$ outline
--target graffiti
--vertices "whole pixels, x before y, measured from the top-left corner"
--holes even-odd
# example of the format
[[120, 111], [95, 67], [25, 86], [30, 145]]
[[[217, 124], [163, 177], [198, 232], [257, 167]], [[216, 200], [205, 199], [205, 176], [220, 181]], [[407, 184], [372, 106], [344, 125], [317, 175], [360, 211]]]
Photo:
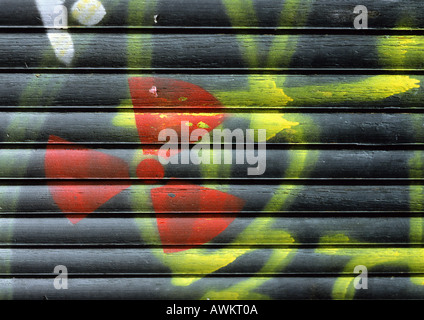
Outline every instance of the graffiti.
[[[44, 26], [48, 28], [47, 33], [50, 42], [54, 50], [54, 52], [58, 60], [68, 66], [71, 64], [75, 54], [75, 49], [71, 34], [66, 30], [57, 30], [60, 29], [67, 29], [68, 19], [68, 11], [64, 5], [64, 0], [35, 0], [42, 19]], [[105, 9], [100, 1], [96, 0], [77, 0], [74, 4], [71, 10], [71, 16], [83, 25], [91, 26], [100, 22], [106, 14]]]
[[72, 7], [71, 12], [72, 16], [80, 23], [83, 25], [92, 26], [98, 24], [103, 18], [106, 14], [105, 9], [100, 1], [96, 0], [77, 0]]
[[[119, 177], [123, 178], [128, 177], [128, 167], [126, 163], [118, 158], [114, 157], [78, 146], [56, 136], [51, 136], [48, 143], [45, 160], [45, 167], [46, 177], [50, 179], [89, 179], [89, 176], [110, 178]], [[98, 183], [74, 182], [71, 184], [61, 181], [50, 183], [49, 188], [55, 202], [64, 213], [73, 213], [76, 215], [67, 215], [68, 219], [73, 223], [77, 223], [86, 216], [77, 215], [83, 213], [87, 214], [94, 211], [114, 196], [130, 186], [124, 185], [105, 184], [99, 188]], [[115, 169], [110, 172], [103, 171], [101, 166], [106, 164]], [[59, 152], [63, 147], [57, 147], [58, 143], [68, 145], [65, 152]]]
[[[423, 152], [412, 145], [424, 142], [422, 113], [396, 110], [394, 118], [380, 116], [397, 106], [420, 105], [422, 76], [415, 74], [365, 74], [350, 76], [305, 74], [288, 76], [293, 60], [302, 58], [302, 32], [251, 33], [237, 27], [262, 28], [264, 11], [253, 1], [221, 0], [222, 10], [235, 32], [225, 35], [233, 39], [234, 56], [240, 56], [239, 73], [193, 72], [182, 65], [166, 74], [151, 74], [161, 67], [161, 33], [130, 30], [122, 34], [125, 49], [111, 47], [118, 62], [124, 60], [119, 72], [92, 74], [42, 73], [21, 78], [15, 110], [1, 119], [5, 124], [0, 133], [4, 143], [34, 143], [30, 147], [19, 149], [19, 159], [13, 149], [0, 151], [0, 177], [22, 179], [1, 187], [0, 212], [9, 214], [19, 212], [58, 213], [57, 225], [62, 223], [67, 237], [77, 237], [94, 226], [94, 221], [124, 216], [133, 242], [143, 249], [130, 254], [145, 254], [146, 267], [138, 269], [148, 273], [149, 264], [160, 266], [170, 292], [200, 299], [273, 299], [272, 287], [287, 273], [324, 274], [329, 283], [321, 289], [316, 283], [305, 285], [305, 296], [344, 299], [360, 298], [373, 291], [373, 274], [380, 272], [410, 273], [409, 283], [422, 293], [423, 251], [420, 247], [423, 240]], [[161, 1], [130, 0], [126, 2], [89, 0], [66, 1], [67, 18], [57, 8], [65, 3], [58, 0], [34, 1], [45, 30], [45, 47], [40, 50], [37, 67], [85, 68], [84, 61], [95, 52], [93, 48], [107, 32], [73, 32], [72, 28], [106, 26], [118, 7], [129, 27], [154, 27], [170, 22]], [[336, 221], [344, 211], [325, 212], [327, 198], [334, 189], [344, 196], [360, 185], [355, 180], [344, 186], [345, 172], [360, 172], [354, 158], [363, 164], [363, 178], [381, 179], [387, 170], [376, 167], [383, 157], [393, 157], [398, 169], [391, 177], [409, 180], [411, 185], [399, 185], [398, 205], [409, 212], [393, 241], [412, 246], [396, 248], [383, 236], [379, 239], [360, 231], [359, 219], [348, 226]], [[271, 145], [279, 159], [271, 159], [261, 177], [248, 176], [247, 165], [224, 160], [238, 155], [229, 149], [213, 150], [199, 163], [178, 161], [185, 155], [181, 142], [187, 142], [187, 149], [194, 150], [213, 135], [214, 130], [233, 132], [237, 130], [253, 142]], [[407, 69], [422, 60], [422, 38], [411, 35], [375, 37], [375, 54], [382, 69]], [[273, 18], [277, 27], [301, 28], [308, 25], [309, 15], [314, 9], [315, 1], [285, 0]], [[410, 143], [410, 150], [396, 157], [388, 150], [356, 150], [358, 145], [384, 141], [388, 136], [392, 143]], [[1, 236], [5, 245], [21, 238], [12, 220], [0, 220]], [[158, 139], [163, 130], [172, 130], [178, 149], [161, 149], [166, 141]], [[378, 197], [362, 192], [364, 199], [346, 198], [362, 208], [370, 202], [383, 206]], [[8, 258], [0, 266], [5, 274], [14, 271], [13, 248], [3, 252]], [[322, 149], [344, 144], [358, 144], [348, 150], [336, 149], [331, 160]], [[207, 282], [216, 276], [232, 274], [244, 275], [227, 281]], [[315, 213], [334, 215], [321, 223], [309, 223]], [[325, 177], [340, 161], [340, 173]], [[21, 185], [19, 181], [33, 178], [34, 186]], [[405, 119], [391, 137], [396, 119]], [[388, 223], [375, 226], [376, 230], [389, 230]], [[2, 297], [13, 297], [13, 290], [0, 292]], [[364, 123], [354, 123], [357, 116], [363, 116]], [[368, 273], [360, 273], [356, 266], [364, 266]], [[366, 29], [366, 19], [361, 13], [362, 21], [361, 28]], [[254, 131], [266, 130], [266, 134], [255, 136]], [[198, 60], [212, 59], [199, 53]], [[353, 153], [349, 162], [341, 156]], [[72, 124], [69, 129], [61, 128], [62, 123]], [[340, 209], [354, 207], [341, 203]], [[339, 122], [337, 128], [328, 119]], [[183, 136], [197, 136], [192, 141]], [[338, 182], [330, 189], [333, 178]], [[329, 56], [339, 53], [328, 50]], [[96, 83], [105, 80], [103, 87]]]
[[[65, 30], [48, 30], [47, 33], [50, 42], [54, 50], [56, 57], [62, 62], [68, 66], [72, 61], [75, 51], [71, 35]], [[58, 11], [57, 8], [61, 9], [62, 15], [67, 15], [67, 9], [64, 13], [63, 5], [63, 1], [59, 0], [53, 0], [47, 1], [41, 0], [37, 0], [37, 5], [41, 15], [43, 22], [44, 26], [52, 28], [58, 26], [55, 24], [56, 18], [52, 16]], [[62, 19], [62, 24], [64, 24]]]
[[[235, 249], [212, 249], [202, 246], [221, 234], [237, 219], [236, 213], [242, 211], [246, 201], [229, 193], [231, 185], [218, 185], [213, 189], [178, 179], [157, 186], [166, 176], [166, 169], [158, 158], [169, 158], [171, 154], [159, 154], [158, 148], [149, 146], [156, 143], [161, 130], [171, 129], [182, 137], [181, 122], [187, 122], [189, 134], [201, 129], [206, 134], [216, 128], [225, 128], [228, 113], [224, 109], [242, 103], [244, 107], [288, 105], [293, 102], [309, 104], [309, 95], [334, 103], [350, 100], [357, 101], [381, 100], [419, 87], [419, 81], [408, 76], [390, 75], [371, 76], [353, 83], [322, 84], [299, 87], [285, 87], [285, 77], [247, 75], [247, 89], [209, 92], [194, 84], [176, 79], [156, 77], [128, 77], [130, 99], [122, 102], [122, 106], [130, 105], [134, 109], [132, 114], [118, 112], [113, 124], [136, 129], [142, 149], [136, 152], [133, 162], [129, 165], [117, 158], [82, 147], [55, 136], [50, 136], [45, 163], [46, 176], [57, 179], [62, 178], [117, 177], [121, 178], [138, 177], [144, 184], [88, 185], [84, 183], [73, 183], [72, 188], [59, 182], [51, 182], [49, 187], [55, 202], [64, 213], [84, 213], [76, 216], [66, 214], [72, 223], [77, 223], [119, 193], [128, 188], [134, 189], [132, 203], [134, 211], [144, 211], [150, 207], [155, 213], [156, 225], [149, 225], [154, 221], [141, 218], [135, 219], [145, 241], [163, 244], [163, 251], [153, 251], [157, 259], [170, 268], [174, 276], [172, 284], [176, 286], [190, 286], [205, 276], [228, 266], [244, 255], [255, 252], [255, 247]], [[254, 278], [244, 280], [226, 289], [218, 289], [206, 291], [203, 298], [263, 299], [267, 297], [253, 291], [266, 283], [270, 278], [258, 276], [283, 270], [296, 255], [297, 249], [291, 248], [286, 250], [275, 249]], [[272, 43], [265, 64], [257, 54], [260, 49], [252, 45], [254, 39], [243, 34], [236, 36], [242, 52], [242, 57], [249, 68], [288, 66], [296, 47], [297, 35], [288, 35]], [[249, 121], [250, 129], [266, 129], [267, 135], [259, 141], [267, 141], [284, 132], [290, 132], [292, 142], [302, 142], [310, 132], [302, 132], [299, 124], [311, 119], [293, 118], [290, 114], [274, 113], [262, 114], [260, 118], [249, 112], [242, 116]], [[230, 245], [249, 242], [250, 238], [265, 243], [279, 241], [283, 243], [297, 243], [296, 239], [285, 230], [270, 230], [275, 222], [274, 217], [252, 223], [242, 231]], [[319, 155], [318, 151], [304, 149], [291, 159], [283, 177], [308, 177]], [[275, 212], [289, 208], [296, 198], [299, 188], [289, 185], [281, 185], [263, 208], [263, 212]], [[135, 40], [128, 44], [129, 67], [148, 66], [151, 62], [152, 50], [137, 45]], [[238, 19], [250, 17], [253, 25], [257, 24], [254, 7], [250, 1], [246, 11], [234, 11], [235, 2], [223, 1], [231, 20], [236, 25]], [[354, 279], [344, 277], [335, 282], [333, 294], [335, 298], [348, 298], [347, 289]], [[378, 263], [376, 259], [363, 260], [368, 251], [363, 254], [357, 249], [357, 258], [346, 265], [346, 271], [361, 263], [371, 267]], [[316, 251], [321, 254], [339, 254], [346, 255], [347, 251], [324, 248]], [[111, 172], [96, 172], [95, 165], [106, 162], [108, 167], [117, 168]], [[296, 7], [298, 1], [286, 1], [280, 19], [286, 19], [285, 10]], [[67, 144], [67, 152], [51, 154], [58, 142]], [[133, 25], [143, 22], [144, 16], [131, 17]], [[192, 213], [189, 217], [175, 217], [176, 212]], [[169, 108], [179, 108], [185, 112], [163, 112]], [[186, 273], [198, 276], [188, 277], [177, 276]], [[212, 171], [206, 163], [202, 167], [208, 167], [208, 175]], [[145, 111], [160, 108], [160, 112]], [[186, 112], [193, 108], [197, 113]], [[134, 6], [144, 4], [134, 1]], [[232, 176], [229, 170], [225, 176]], [[187, 230], [183, 234], [177, 230]]]
[[[353, 251], [323, 248], [316, 251], [331, 255], [341, 255], [350, 256], [351, 260], [345, 265], [345, 271], [351, 269], [356, 265], [365, 265], [368, 269], [377, 267], [383, 265], [405, 265], [412, 272], [419, 269], [415, 258], [422, 259], [420, 251], [418, 258], [416, 254], [412, 255], [407, 251], [398, 252], [392, 249], [386, 249], [375, 251], [364, 249], [357, 249]], [[407, 37], [400, 37], [401, 46], [391, 51], [390, 56], [387, 51], [387, 44], [383, 40], [379, 45], [380, 54], [382, 61], [388, 65], [397, 67], [402, 66], [407, 59], [408, 48], [407, 47], [410, 42]], [[356, 281], [357, 278], [347, 276], [339, 277], [335, 283], [332, 294], [334, 299], [353, 299], [355, 295]], [[411, 185], [410, 190], [410, 210], [422, 211], [423, 194], [421, 185]], [[410, 220], [410, 242], [422, 242], [423, 220], [419, 217], [412, 217]], [[410, 159], [410, 178], [418, 178], [422, 177], [422, 155], [420, 151], [417, 151], [414, 157]], [[418, 277], [412, 276], [410, 281], [420, 287], [424, 284]], [[417, 80], [413, 80], [411, 88], [419, 87]], [[416, 135], [422, 134], [422, 129], [416, 126]], [[413, 119], [417, 116], [412, 115]], [[417, 119], [414, 119], [415, 125]]]
[[[169, 117], [165, 114], [139, 113], [140, 106], [139, 102], [159, 106], [174, 105], [178, 102], [195, 106], [207, 106], [211, 98], [213, 103], [218, 103], [208, 93], [198, 87], [182, 82], [163, 79], [133, 79], [129, 80], [134, 106], [134, 111], [137, 127], [141, 141], [145, 141], [147, 131], [158, 130], [178, 126], [180, 121], [195, 123], [187, 129], [192, 131], [202, 123], [201, 127], [212, 129], [222, 122], [223, 114], [203, 116], [194, 114], [179, 114]], [[72, 145], [67, 147], [66, 151], [58, 153], [58, 143], [69, 145], [69, 142], [55, 136], [51, 136], [46, 154], [45, 165], [46, 176], [51, 179], [69, 178], [76, 179], [86, 179], [92, 177], [103, 178], [111, 178], [118, 177], [122, 179], [129, 178], [129, 168], [125, 162], [117, 158], [95, 151]], [[168, 183], [164, 186], [152, 188], [150, 192], [154, 211], [158, 213], [187, 212], [240, 212], [245, 202], [238, 198], [220, 191], [199, 186], [176, 180]], [[160, 213], [157, 217], [159, 234], [164, 245], [176, 243], [195, 243], [202, 244], [212, 239], [223, 231], [233, 221], [235, 217], [214, 217], [207, 215], [195, 215], [189, 219], [170, 218]], [[64, 213], [91, 213], [114, 196], [130, 186], [121, 184], [106, 184], [100, 187], [98, 183], [74, 182], [70, 185], [62, 182], [51, 182], [49, 186], [55, 202]], [[143, 149], [144, 158], [137, 166], [137, 176], [148, 184], [157, 183], [159, 179], [164, 177], [164, 170], [158, 159], [158, 148], [154, 149]], [[150, 95], [149, 90], [152, 80], [161, 94], [157, 102], [150, 101], [144, 98], [145, 94]], [[169, 81], [175, 91], [173, 96], [167, 97], [162, 89], [163, 83], [169, 85]], [[186, 226], [187, 234], [174, 233], [174, 224]], [[84, 215], [67, 215], [71, 222], [76, 223], [83, 219]], [[181, 249], [163, 249], [167, 253], [190, 249], [189, 245]], [[104, 171], [104, 166], [111, 167], [111, 172]], [[189, 90], [179, 90], [179, 87], [187, 87], [188, 84]], [[179, 99], [182, 95], [187, 99]]]
[[[143, 81], [138, 90], [132, 86], [135, 80], [129, 79], [131, 93], [134, 107], [158, 106], [163, 107], [170, 105], [188, 107], [199, 107], [205, 110], [212, 107], [220, 109], [226, 106], [234, 105], [234, 98], [238, 98], [236, 92], [224, 92], [215, 94], [216, 98], [212, 96], [207, 96], [201, 91], [202, 96], [194, 103], [192, 98], [183, 88], [182, 84], [168, 80], [168, 85], [161, 79], [152, 80], [149, 78], [137, 81]], [[203, 248], [190, 250], [190, 255], [186, 255], [178, 250], [171, 254], [166, 254], [157, 253], [157, 258], [170, 268], [175, 275], [172, 283], [177, 286], [188, 286], [200, 280], [204, 276], [223, 268], [249, 252], [254, 252], [256, 248], [249, 248], [232, 250], [224, 249], [216, 250]], [[241, 282], [232, 287], [222, 291], [209, 291], [202, 297], [216, 299], [223, 298], [265, 298], [265, 296], [251, 292], [256, 288], [264, 284], [266, 279], [254, 278]], [[297, 122], [287, 120], [281, 116], [271, 115], [269, 117], [265, 116], [260, 120], [250, 120], [250, 127], [254, 129], [266, 129], [268, 134], [265, 139], [271, 138], [281, 131], [296, 126]], [[284, 99], [291, 100], [291, 98], [285, 95], [281, 87], [277, 87], [275, 81], [272, 77], [256, 83], [249, 76], [249, 93], [240, 93], [242, 101], [249, 101], [249, 97], [254, 97], [252, 101], [267, 98], [260, 94], [260, 86], [264, 85], [268, 88], [274, 88], [276, 93], [274, 101], [270, 100], [270, 104], [277, 101], [279, 105]], [[208, 131], [219, 126], [225, 125], [224, 113], [220, 115], [212, 114], [212, 120], [219, 119], [216, 123], [210, 120], [210, 114], [204, 113], [199, 115], [197, 119], [187, 119], [194, 126], [189, 126], [190, 131], [202, 128]], [[280, 269], [284, 264], [288, 263], [293, 256], [294, 249], [290, 249], [283, 252], [276, 250], [258, 273], [269, 272]], [[205, 221], [209, 221], [209, 233], [213, 232], [209, 240], [218, 235], [233, 221], [234, 217], [223, 218], [211, 216], [204, 217]], [[255, 223], [239, 235], [241, 239], [253, 233], [258, 237], [274, 237], [273, 232], [265, 231], [267, 227], [272, 226], [273, 218], [268, 218], [266, 224], [255, 227]], [[161, 232], [166, 227], [170, 228], [172, 224], [179, 224], [186, 220], [171, 217], [166, 224], [158, 220], [159, 237], [163, 239]], [[138, 219], [143, 238], [150, 239], [158, 236], [153, 234], [146, 234], [143, 230], [153, 230], [147, 227], [145, 220]], [[242, 53], [250, 56], [245, 59], [251, 68], [255, 68], [255, 52], [251, 51]], [[201, 277], [177, 277], [183, 272], [201, 275]], [[162, 97], [167, 97], [168, 93], [163, 87], [172, 88], [171, 92], [172, 96], [164, 101]], [[282, 239], [291, 238], [285, 231], [274, 231], [282, 235]], [[139, 129], [141, 117], [136, 112], [135, 119], [136, 124]], [[153, 121], [155, 125], [149, 130], [156, 130], [164, 128]], [[200, 239], [189, 239], [186, 234], [185, 241], [197, 243]], [[225, 212], [225, 208], [216, 207], [213, 212]], [[144, 94], [143, 99], [134, 99], [138, 92]], [[166, 197], [162, 197], [161, 201], [156, 202], [162, 206], [166, 201]], [[181, 130], [177, 127], [167, 126], [181, 134]], [[195, 88], [190, 88], [193, 95], [200, 91]], [[201, 222], [202, 229], [204, 233], [207, 229], [206, 225]], [[228, 186], [219, 185], [222, 190], [231, 188]], [[144, 202], [136, 202], [135, 209]], [[221, 200], [212, 203], [229, 203]], [[237, 38], [243, 44], [244, 38]], [[246, 114], [247, 119], [251, 118], [251, 114]], [[233, 245], [242, 240], [236, 240]], [[155, 89], [153, 94], [151, 88]], [[267, 141], [262, 138], [262, 142]], [[281, 208], [284, 203], [280, 203]], [[203, 243], [207, 242], [204, 238]]]

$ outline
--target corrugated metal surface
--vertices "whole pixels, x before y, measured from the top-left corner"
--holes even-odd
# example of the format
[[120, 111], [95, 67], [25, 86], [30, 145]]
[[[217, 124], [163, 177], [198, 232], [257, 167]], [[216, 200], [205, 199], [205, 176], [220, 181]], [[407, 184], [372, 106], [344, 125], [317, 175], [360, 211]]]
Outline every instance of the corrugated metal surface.
[[[361, 1], [368, 9], [368, 30], [354, 29], [356, 1], [270, 0], [82, 0], [74, 1], [44, 0], [0, 0], [0, 297], [15, 299], [111, 298], [164, 299], [326, 299], [424, 298], [423, 202], [424, 144], [423, 118], [424, 13], [421, 0]], [[160, 164], [158, 132], [171, 128], [182, 136], [184, 131], [221, 129], [238, 130], [246, 137], [250, 130], [266, 129], [266, 171], [260, 175], [248, 175], [252, 163], [236, 164], [236, 147], [248, 147], [243, 143], [221, 144], [232, 148], [230, 164]], [[61, 264], [69, 271], [68, 290], [54, 288], [54, 268]], [[368, 289], [356, 289], [356, 265], [368, 268]], [[51, 28], [64, 23], [61, 6], [67, 7], [67, 30]]]

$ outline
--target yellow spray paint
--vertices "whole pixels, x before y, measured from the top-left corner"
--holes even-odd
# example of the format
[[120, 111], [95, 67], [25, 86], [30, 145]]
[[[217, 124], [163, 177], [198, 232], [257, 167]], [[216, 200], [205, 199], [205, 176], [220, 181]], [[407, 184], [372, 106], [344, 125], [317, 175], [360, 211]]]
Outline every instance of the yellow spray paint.
[[[384, 265], [402, 266], [408, 267], [410, 272], [418, 274], [423, 272], [424, 250], [413, 248], [361, 248], [357, 247], [353, 249], [332, 247], [325, 247], [329, 242], [329, 235], [321, 238], [320, 242], [324, 245], [315, 251], [320, 254], [333, 255], [350, 257], [349, 261], [345, 266], [343, 272], [351, 275], [356, 265], [364, 265], [369, 270], [377, 266]], [[422, 62], [422, 50], [424, 42], [421, 37], [401, 36], [382, 36], [377, 46], [381, 63], [388, 68], [402, 68], [413, 65], [421, 58]], [[384, 99], [385, 95], [389, 96], [402, 93], [420, 87], [418, 80], [405, 76], [379, 76], [369, 79], [375, 83], [370, 87], [372, 91], [381, 93], [368, 95], [364, 91], [364, 99], [369, 100]], [[332, 293], [333, 299], [353, 299], [356, 291], [353, 283], [356, 275], [352, 276], [342, 276], [337, 279], [333, 287]], [[423, 210], [423, 189], [421, 185], [410, 185], [410, 211], [415, 212]], [[410, 242], [422, 244], [423, 236], [423, 222], [421, 217], [415, 217], [410, 219]], [[422, 151], [417, 151], [409, 161], [410, 173], [410, 178], [423, 178], [423, 156]], [[411, 282], [417, 285], [424, 285], [423, 277], [410, 276]], [[336, 242], [349, 243], [349, 237], [338, 234]], [[417, 132], [417, 137], [422, 135], [422, 130]], [[359, 242], [350, 240], [355, 243]]]
[[[299, 122], [290, 121], [284, 118], [284, 114], [262, 114], [259, 116], [251, 117], [250, 126], [251, 129], [259, 130], [260, 129], [266, 129], [266, 140], [273, 138], [276, 134], [282, 131], [291, 129], [299, 124]], [[264, 141], [259, 141], [255, 138], [254, 140], [257, 142], [266, 142]], [[250, 137], [253, 138], [255, 137]]]
[[[293, 248], [287, 248], [273, 249], [270, 256], [261, 269], [257, 272], [255, 276], [245, 280], [243, 280], [228, 288], [223, 290], [211, 290], [205, 293], [202, 299], [230, 299], [234, 300], [257, 299], [269, 299], [269, 297], [253, 291], [270, 280], [269, 275], [278, 273], [290, 262], [298, 249]], [[265, 223], [259, 223], [258, 219], [253, 222], [240, 234], [234, 244], [240, 243], [265, 243], [277, 245], [294, 243], [295, 239], [288, 233], [282, 230], [273, 230], [272, 227], [275, 219], [270, 217], [265, 219]], [[255, 251], [253, 247], [246, 252]]]
[[[363, 265], [367, 267], [368, 271], [372, 271], [375, 267], [389, 264], [393, 266], [407, 267], [410, 271], [418, 274], [424, 272], [424, 249], [419, 248], [363, 248], [357, 247], [353, 248], [327, 247], [326, 244], [331, 243], [339, 243], [348, 244], [349, 242], [358, 243], [358, 241], [354, 241], [345, 235], [337, 234], [333, 240], [331, 235], [323, 236], [319, 241], [324, 245], [317, 249], [316, 253], [328, 255], [351, 257], [349, 261], [345, 266], [343, 270], [344, 275], [338, 278], [335, 282], [332, 292], [333, 298], [338, 300], [353, 299], [356, 291], [354, 284], [354, 280], [357, 275], [353, 274], [354, 268], [359, 265]], [[414, 277], [411, 277], [411, 281], [418, 280]], [[422, 285], [420, 280], [418, 284]]]
[[[263, 75], [265, 76], [248, 75], [248, 90], [213, 92], [214, 96], [227, 107], [241, 107], [239, 108], [248, 107], [281, 107], [286, 105], [294, 99], [285, 94], [283, 89], [277, 86], [277, 80], [275, 75]], [[280, 81], [281, 77], [279, 77]]]
[[[424, 151], [415, 151], [414, 156], [410, 159], [409, 163], [410, 171], [410, 178], [415, 179], [424, 179]], [[411, 211], [418, 212], [424, 212], [424, 185], [414, 185], [410, 187], [410, 195]], [[424, 240], [423, 236], [424, 218], [417, 216], [419, 217], [412, 217], [410, 220], [410, 239], [411, 243], [416, 243], [421, 244]]]
[[[128, 69], [147, 68], [151, 67], [152, 63], [152, 49], [151, 34], [147, 33], [146, 34], [140, 33], [132, 33], [127, 35], [127, 51], [128, 49], [127, 63]], [[149, 25], [153, 20], [153, 16], [148, 16], [148, 13], [153, 11], [156, 7], [157, 1], [134, 0], [130, 0], [128, 6], [128, 26], [133, 27]]]
[[398, 35], [396, 36], [386, 36], [380, 37], [377, 46], [380, 62], [384, 67], [391, 69], [406, 69], [417, 68], [422, 65], [422, 61], [424, 60], [424, 37], [420, 36], [408, 36]]
[[287, 88], [284, 90], [299, 104], [306, 105], [324, 101], [330, 103], [339, 103], [348, 101], [357, 102], [365, 102], [382, 100], [394, 95], [404, 93], [412, 89], [419, 88], [420, 81], [409, 76], [389, 75], [377, 75], [351, 83], [344, 83], [306, 86], [301, 87]]

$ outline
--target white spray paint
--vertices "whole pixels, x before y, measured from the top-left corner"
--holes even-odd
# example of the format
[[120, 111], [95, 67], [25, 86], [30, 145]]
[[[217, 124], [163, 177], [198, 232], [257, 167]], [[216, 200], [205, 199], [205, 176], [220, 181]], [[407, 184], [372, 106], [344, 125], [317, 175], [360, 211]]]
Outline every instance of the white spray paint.
[[87, 25], [91, 26], [96, 24], [100, 22], [106, 14], [106, 11], [101, 2], [97, 0], [79, 0], [72, 6], [71, 13], [74, 18], [83, 25]]
[[[55, 54], [58, 59], [67, 66], [71, 64], [75, 54], [74, 44], [71, 36], [66, 29], [67, 29], [67, 9], [64, 5], [64, 0], [35, 0], [43, 22], [43, 25], [48, 28], [47, 35], [52, 46]], [[100, 22], [106, 14], [106, 11], [101, 2], [97, 0], [79, 0], [74, 3], [71, 11], [72, 15], [77, 21], [83, 25], [94, 25]]]

